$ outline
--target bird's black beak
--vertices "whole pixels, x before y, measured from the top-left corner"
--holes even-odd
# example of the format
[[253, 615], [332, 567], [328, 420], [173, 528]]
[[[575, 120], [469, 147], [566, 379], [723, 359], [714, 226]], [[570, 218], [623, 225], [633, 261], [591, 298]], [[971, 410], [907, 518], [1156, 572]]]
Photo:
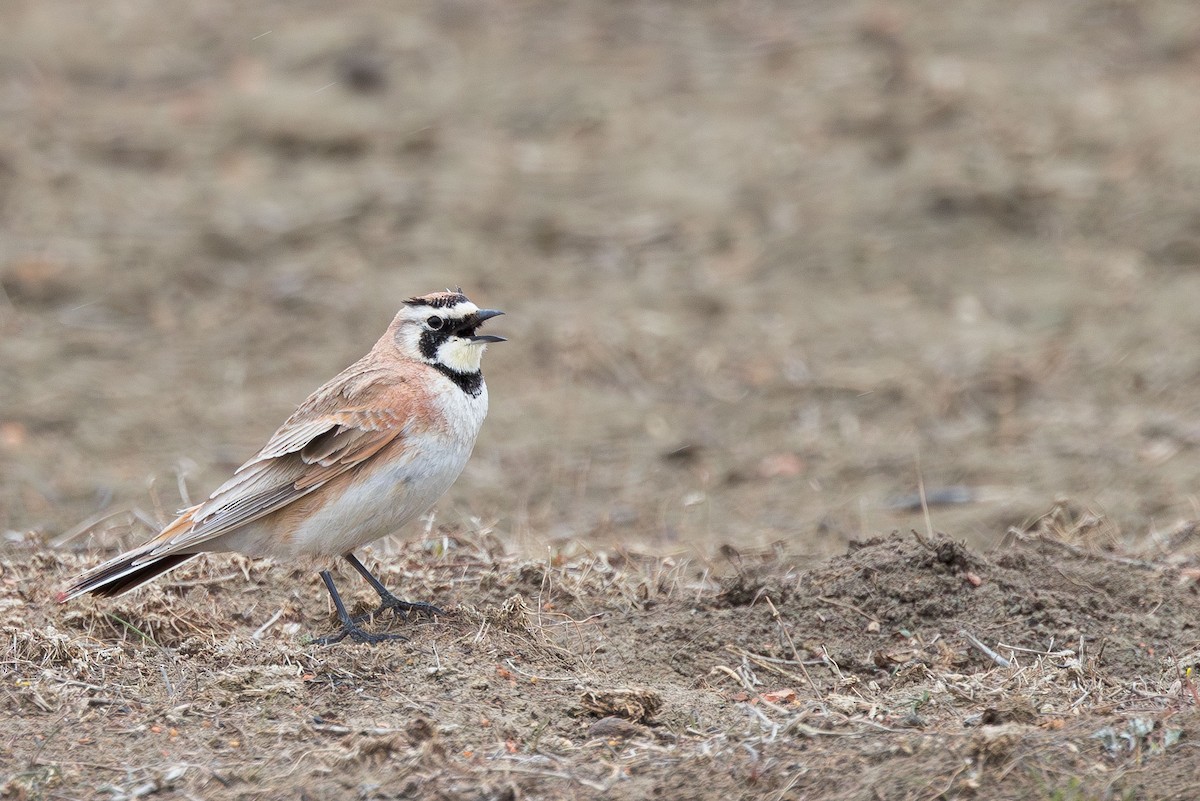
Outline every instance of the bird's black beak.
[[493, 335], [474, 335], [473, 331], [475, 327], [487, 320], [505, 314], [502, 311], [490, 309], [480, 309], [473, 316], [473, 325], [470, 334], [467, 338], [474, 343], [490, 343], [508, 341], [504, 337]]

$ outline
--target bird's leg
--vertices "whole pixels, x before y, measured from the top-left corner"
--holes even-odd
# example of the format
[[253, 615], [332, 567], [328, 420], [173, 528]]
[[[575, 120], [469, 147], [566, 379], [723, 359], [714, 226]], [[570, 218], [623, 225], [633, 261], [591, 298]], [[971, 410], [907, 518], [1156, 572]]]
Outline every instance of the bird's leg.
[[339, 618], [342, 623], [342, 630], [314, 639], [314, 643], [320, 645], [331, 645], [341, 641], [348, 636], [355, 642], [373, 644], [388, 640], [408, 639], [398, 634], [373, 634], [362, 630], [350, 616], [341, 597], [337, 590], [329, 570], [324, 570], [319, 573], [334, 603]]
[[345, 553], [344, 557], [364, 578], [375, 590], [380, 595], [381, 605], [370, 615], [377, 615], [388, 609], [398, 612], [423, 612], [430, 615], [445, 615], [444, 611], [432, 604], [423, 602], [413, 602], [402, 600], [396, 597], [351, 553]]

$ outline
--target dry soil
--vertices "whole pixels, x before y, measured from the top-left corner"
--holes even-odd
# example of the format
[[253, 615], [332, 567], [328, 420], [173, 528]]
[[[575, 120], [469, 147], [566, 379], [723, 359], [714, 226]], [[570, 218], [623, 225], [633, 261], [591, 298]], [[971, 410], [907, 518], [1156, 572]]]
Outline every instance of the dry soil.
[[[907, 798], [1186, 799], [1200, 796], [1196, 528], [1200, 458], [1200, 5], [1180, 2], [438, 2], [11, 2], [0, 3], [0, 618], [6, 648], [0, 670], [0, 788], [13, 798]], [[376, 546], [367, 558], [406, 594], [446, 608], [439, 619], [373, 621], [412, 638], [375, 647], [309, 645], [332, 622], [318, 578], [299, 566], [210, 557], [117, 602], [51, 603], [68, 577], [148, 535], [174, 509], [216, 487], [310, 391], [366, 350], [404, 297], [451, 285], [507, 313], [485, 360], [493, 407], [470, 466], [429, 521]]]

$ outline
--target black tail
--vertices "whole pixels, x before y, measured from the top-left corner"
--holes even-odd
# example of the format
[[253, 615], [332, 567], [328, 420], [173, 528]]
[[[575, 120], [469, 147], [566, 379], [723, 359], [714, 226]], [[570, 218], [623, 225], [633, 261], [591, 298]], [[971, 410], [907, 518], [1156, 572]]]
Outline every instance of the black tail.
[[112, 597], [122, 594], [139, 586], [193, 558], [197, 554], [171, 554], [152, 559], [142, 564], [136, 564], [143, 555], [135, 551], [116, 558], [79, 577], [69, 588], [59, 594], [58, 599], [60, 603], [86, 593], [91, 593], [104, 597]]

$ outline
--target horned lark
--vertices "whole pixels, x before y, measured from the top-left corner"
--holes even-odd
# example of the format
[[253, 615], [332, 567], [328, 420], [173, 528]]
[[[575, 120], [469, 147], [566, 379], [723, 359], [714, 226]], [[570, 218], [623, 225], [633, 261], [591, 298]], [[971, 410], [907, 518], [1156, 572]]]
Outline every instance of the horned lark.
[[[79, 577], [58, 598], [61, 603], [87, 592], [110, 597], [129, 591], [203, 552], [238, 552], [254, 557], [293, 558], [304, 556], [345, 558], [380, 595], [382, 610], [441, 612], [431, 604], [402, 601], [390, 593], [353, 554], [354, 549], [391, 533], [428, 510], [456, 480], [469, 457], [487, 411], [488, 393], [479, 367], [486, 344], [505, 340], [498, 336], [476, 334], [481, 323], [503, 312], [479, 308], [459, 292], [446, 291], [408, 299], [370, 352], [312, 394], [273, 435], [268, 443], [205, 501], [187, 509], [146, 544], [120, 555]], [[328, 568], [319, 572], [341, 619], [342, 629], [316, 641], [328, 645], [348, 637], [359, 642], [375, 642], [400, 636], [367, 633], [348, 614]]]

